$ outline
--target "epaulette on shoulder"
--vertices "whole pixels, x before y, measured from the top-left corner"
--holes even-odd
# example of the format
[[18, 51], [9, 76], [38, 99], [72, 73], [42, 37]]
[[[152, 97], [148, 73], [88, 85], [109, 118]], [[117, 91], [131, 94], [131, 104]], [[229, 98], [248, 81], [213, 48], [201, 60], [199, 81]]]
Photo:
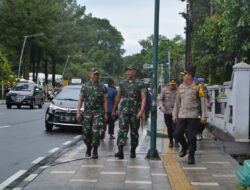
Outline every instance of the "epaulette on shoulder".
[[198, 93], [199, 97], [205, 97], [207, 94], [205, 87], [205, 85], [203, 84], [199, 84], [198, 89]]

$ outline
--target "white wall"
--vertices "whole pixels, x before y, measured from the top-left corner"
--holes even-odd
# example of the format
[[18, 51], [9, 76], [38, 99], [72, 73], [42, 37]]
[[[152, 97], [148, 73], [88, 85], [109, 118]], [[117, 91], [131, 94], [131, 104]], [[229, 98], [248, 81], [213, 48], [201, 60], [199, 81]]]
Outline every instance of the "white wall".
[[[209, 112], [209, 117], [208, 121], [211, 125], [215, 126], [226, 133], [227, 133], [234, 137], [236, 141], [245, 142], [249, 142], [249, 117], [250, 83], [250, 66], [245, 63], [240, 63], [233, 66], [233, 72], [231, 81], [226, 83], [221, 86], [217, 85], [207, 87], [212, 95], [212, 100], [213, 104], [210, 114]], [[215, 95], [215, 91], [225, 92], [226, 96], [219, 99], [220, 102], [226, 102], [226, 107], [223, 114], [219, 114], [215, 112], [215, 102], [216, 98]], [[230, 120], [230, 105], [232, 108], [233, 114]]]

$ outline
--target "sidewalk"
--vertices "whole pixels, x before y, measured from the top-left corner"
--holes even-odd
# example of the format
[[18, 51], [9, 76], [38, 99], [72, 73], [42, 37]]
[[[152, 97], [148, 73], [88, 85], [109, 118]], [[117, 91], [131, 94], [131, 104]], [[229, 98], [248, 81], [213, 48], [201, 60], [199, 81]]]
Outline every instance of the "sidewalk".
[[[196, 165], [187, 165], [187, 156], [183, 158], [178, 158], [178, 149], [168, 149], [168, 138], [157, 138], [157, 149], [161, 156], [161, 160], [149, 160], [145, 159], [148, 150], [150, 146], [150, 138], [147, 134], [147, 125], [140, 129], [140, 138], [139, 145], [137, 149], [137, 156], [134, 160], [129, 158], [129, 142], [125, 148], [125, 156], [124, 160], [118, 160], [113, 156], [117, 149], [116, 140], [109, 140], [107, 136], [102, 142], [99, 149], [99, 160], [87, 159], [84, 158], [86, 148], [81, 141], [50, 165], [42, 166], [31, 174], [14, 188], [7, 188], [18, 190], [42, 190], [46, 189], [51, 190], [78, 190], [131, 190], [141, 189], [146, 190], [187, 190], [191, 189], [198, 190], [233, 190], [238, 182], [235, 173], [238, 163], [230, 156], [224, 152], [225, 148], [223, 142], [217, 140], [207, 131], [204, 132], [204, 140], [197, 142], [198, 148], [196, 154]], [[162, 114], [158, 113], [158, 126], [157, 133], [166, 133], [166, 129], [164, 125]], [[116, 126], [116, 132], [118, 127]]]

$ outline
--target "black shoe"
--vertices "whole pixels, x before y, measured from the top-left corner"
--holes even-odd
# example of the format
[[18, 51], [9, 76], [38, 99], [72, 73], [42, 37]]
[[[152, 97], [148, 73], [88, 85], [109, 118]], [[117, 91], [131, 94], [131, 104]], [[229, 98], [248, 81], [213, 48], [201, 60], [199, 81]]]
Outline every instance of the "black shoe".
[[98, 147], [96, 146], [94, 146], [93, 151], [92, 159], [98, 159]]
[[130, 153], [130, 158], [136, 158], [136, 148], [132, 147]]
[[120, 159], [124, 159], [123, 146], [121, 145], [119, 146], [118, 147], [118, 151], [117, 154], [116, 152], [114, 156]]
[[87, 148], [85, 156], [86, 158], [90, 158], [91, 156], [91, 154], [92, 146], [87, 146]]
[[179, 154], [179, 157], [184, 157], [187, 153], [187, 149], [186, 148], [182, 148], [182, 149]]
[[115, 152], [115, 157], [119, 158], [120, 159], [124, 159], [124, 155], [118, 152], [116, 154]]
[[192, 165], [190, 164], [195, 164], [195, 157], [193, 156], [189, 156], [188, 159], [188, 164], [189, 164]]

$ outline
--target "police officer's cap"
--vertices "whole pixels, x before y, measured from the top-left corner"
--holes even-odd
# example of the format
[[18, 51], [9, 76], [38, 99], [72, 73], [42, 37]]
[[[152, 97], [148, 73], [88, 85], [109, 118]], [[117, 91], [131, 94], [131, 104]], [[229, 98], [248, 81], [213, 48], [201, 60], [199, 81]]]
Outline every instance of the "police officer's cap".
[[177, 84], [177, 81], [175, 79], [171, 79], [169, 82], [169, 84], [173, 84], [173, 85]]
[[133, 65], [127, 65], [125, 69], [126, 70], [137, 70], [135, 66]]
[[184, 71], [179, 74], [183, 75], [190, 74], [193, 76], [195, 75], [195, 68], [191, 67], [192, 68], [188, 68], [184, 70]]
[[93, 68], [92, 67], [91, 72], [95, 74], [99, 74], [100, 73], [98, 69], [99, 68]]

